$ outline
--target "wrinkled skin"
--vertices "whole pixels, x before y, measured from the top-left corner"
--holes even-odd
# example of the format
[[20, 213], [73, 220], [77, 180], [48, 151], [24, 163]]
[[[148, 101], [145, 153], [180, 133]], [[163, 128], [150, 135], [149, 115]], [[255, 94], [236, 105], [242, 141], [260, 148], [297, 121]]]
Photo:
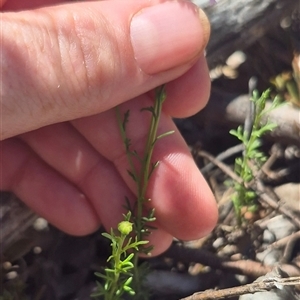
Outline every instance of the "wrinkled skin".
[[[63, 231], [75, 235], [84, 235], [93, 232], [102, 224], [107, 228], [115, 227], [122, 218], [125, 195], [134, 202], [136, 191], [134, 183], [127, 173], [128, 166], [113, 107], [119, 104], [122, 111], [131, 110], [128, 133], [132, 140], [132, 148], [142, 153], [148, 127], [149, 114], [139, 110], [153, 103], [153, 88], [167, 82], [167, 99], [164, 105], [159, 129], [160, 133], [175, 129], [175, 133], [158, 142], [155, 149], [153, 159], [161, 162], [151, 178], [147, 194], [152, 200], [150, 205], [156, 208], [157, 229], [151, 236], [151, 243], [155, 246], [154, 255], [162, 252], [168, 248], [173, 236], [185, 240], [198, 238], [208, 233], [216, 223], [217, 213], [214, 198], [207, 184], [194, 163], [188, 148], [172, 121], [172, 117], [188, 117], [204, 107], [208, 99], [210, 84], [206, 62], [203, 53], [209, 34], [209, 25], [204, 15], [200, 17], [202, 25], [196, 25], [195, 36], [174, 45], [166, 55], [162, 50], [158, 52], [153, 63], [145, 63], [138, 52], [134, 54], [130, 37], [130, 23], [133, 16], [145, 8], [156, 6], [175, 15], [182, 12], [183, 20], [178, 26], [184, 26], [184, 18], [195, 23], [199, 21], [195, 15], [195, 8], [189, 3], [138, 0], [87, 2], [71, 2], [59, 5], [60, 1], [43, 0], [45, 1], [2, 0], [2, 50], [1, 63], [2, 73], [1, 98], [1, 189], [12, 191], [34, 210]], [[152, 18], [160, 16], [155, 13]]]

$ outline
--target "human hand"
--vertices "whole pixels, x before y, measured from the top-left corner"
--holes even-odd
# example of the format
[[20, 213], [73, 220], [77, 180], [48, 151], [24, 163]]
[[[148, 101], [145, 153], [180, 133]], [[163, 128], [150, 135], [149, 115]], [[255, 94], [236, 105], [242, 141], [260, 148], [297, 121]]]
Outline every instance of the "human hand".
[[[159, 131], [164, 132], [176, 129], [171, 117], [187, 117], [205, 106], [208, 98], [210, 83], [203, 51], [209, 37], [209, 26], [206, 18], [191, 2], [150, 0], [78, 2], [13, 13], [2, 12], [2, 41], [1, 60], [2, 72], [1, 95], [1, 161], [2, 175], [0, 189], [12, 191], [37, 213], [62, 230], [72, 235], [83, 235], [93, 232], [102, 224], [108, 229], [115, 226], [122, 218], [125, 195], [130, 199], [135, 199], [135, 186], [127, 172], [128, 166], [113, 107], [117, 105], [123, 110], [131, 109], [128, 131], [132, 141], [132, 148], [141, 151], [148, 130], [147, 113], [138, 110], [153, 104], [152, 88], [167, 82], [167, 99], [164, 104]], [[158, 229], [151, 236], [155, 254], [161, 253], [170, 245], [173, 236], [185, 240], [198, 238], [208, 233], [215, 224], [217, 217], [216, 205], [211, 191], [194, 163], [189, 150], [177, 130], [173, 135], [167, 137], [157, 143], [153, 159], [160, 162], [151, 179], [148, 193], [156, 213]], [[22, 5], [35, 5], [34, 0], [27, 4], [20, 0], [9, 0], [2, 8], [7, 11], [23, 9]], [[60, 1], [43, 0], [43, 4], [50, 5]]]

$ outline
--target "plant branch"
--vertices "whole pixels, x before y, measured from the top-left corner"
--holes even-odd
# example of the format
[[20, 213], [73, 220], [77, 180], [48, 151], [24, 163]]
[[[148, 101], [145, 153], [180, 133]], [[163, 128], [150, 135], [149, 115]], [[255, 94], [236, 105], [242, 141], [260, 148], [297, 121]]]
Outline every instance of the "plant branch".
[[[259, 200], [262, 201], [267, 204], [272, 208], [279, 211], [288, 217], [289, 217], [292, 222], [299, 228], [300, 228], [300, 221], [299, 217], [290, 210], [283, 206], [266, 193], [267, 192], [262, 182], [258, 179], [254, 180], [256, 181], [249, 182], [247, 183], [247, 187], [251, 188], [252, 190], [256, 191], [259, 196]], [[206, 158], [213, 163], [218, 167], [226, 174], [230, 177], [235, 181], [241, 184], [243, 181], [231, 168], [224, 163], [216, 159], [210, 154], [204, 151], [198, 151], [197, 153], [198, 155]]]
[[231, 298], [245, 294], [251, 293], [252, 294], [258, 292], [264, 292], [269, 291], [273, 289], [281, 289], [285, 286], [292, 285], [300, 285], [300, 277], [296, 277], [282, 278], [276, 277], [274, 278], [267, 278], [261, 281], [255, 281], [252, 283], [241, 286], [230, 288], [219, 290], [207, 290], [203, 292], [199, 292], [192, 295], [188, 297], [180, 299], [181, 300], [206, 300]]

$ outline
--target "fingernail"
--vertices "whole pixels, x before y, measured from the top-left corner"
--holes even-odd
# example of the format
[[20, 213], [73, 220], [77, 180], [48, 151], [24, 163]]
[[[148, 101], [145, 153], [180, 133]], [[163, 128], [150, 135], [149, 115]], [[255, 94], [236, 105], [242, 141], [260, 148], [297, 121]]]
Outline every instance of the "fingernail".
[[148, 74], [153, 74], [171, 69], [189, 62], [202, 52], [207, 42], [209, 34], [209, 23], [203, 12], [199, 12], [198, 7], [189, 2], [169, 1], [157, 5], [145, 8], [138, 12], [132, 19], [130, 27], [130, 32], [132, 45], [136, 61], [142, 70]]

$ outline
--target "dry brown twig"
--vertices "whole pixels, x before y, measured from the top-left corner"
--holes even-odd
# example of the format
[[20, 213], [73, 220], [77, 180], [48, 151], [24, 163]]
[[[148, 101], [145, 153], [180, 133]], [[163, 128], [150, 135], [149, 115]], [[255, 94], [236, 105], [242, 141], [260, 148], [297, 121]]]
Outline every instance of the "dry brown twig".
[[276, 277], [274, 278], [266, 278], [261, 281], [257, 280], [252, 283], [241, 286], [230, 288], [219, 290], [207, 290], [203, 292], [198, 292], [192, 295], [185, 298], [179, 300], [205, 300], [230, 298], [241, 295], [251, 293], [262, 292], [269, 291], [276, 288], [281, 289], [285, 286], [292, 285], [300, 285], [300, 277], [296, 277], [282, 278]]
[[[300, 231], [296, 231], [298, 232], [292, 233], [292, 234], [274, 242], [266, 247], [269, 249], [275, 249], [291, 247], [290, 245], [291, 241], [294, 246], [294, 239], [296, 235], [297, 239], [299, 239], [300, 237]], [[287, 251], [286, 249], [285, 251]]]
[[298, 231], [290, 236], [289, 240], [286, 245], [283, 255], [283, 256], [280, 262], [283, 263], [287, 263], [291, 260], [292, 256], [292, 253], [294, 249], [296, 243], [300, 238], [300, 231]]
[[202, 264], [210, 267], [216, 269], [225, 270], [232, 273], [235, 273], [253, 277], [256, 278], [264, 275], [272, 270], [272, 267], [264, 265], [258, 262], [251, 260], [235, 260], [225, 259], [203, 249], [195, 249], [182, 246], [174, 244], [165, 253], [165, 257], [171, 258], [178, 261], [185, 263], [189, 263], [193, 262]]
[[277, 180], [283, 177], [288, 175], [290, 170], [287, 168], [275, 171], [271, 170], [272, 166], [274, 165], [277, 160], [283, 157], [283, 151], [280, 146], [281, 145], [275, 144], [274, 144], [271, 149], [270, 151], [270, 155], [266, 162], [263, 165], [260, 171], [266, 175], [267, 175], [267, 177], [273, 180]]

